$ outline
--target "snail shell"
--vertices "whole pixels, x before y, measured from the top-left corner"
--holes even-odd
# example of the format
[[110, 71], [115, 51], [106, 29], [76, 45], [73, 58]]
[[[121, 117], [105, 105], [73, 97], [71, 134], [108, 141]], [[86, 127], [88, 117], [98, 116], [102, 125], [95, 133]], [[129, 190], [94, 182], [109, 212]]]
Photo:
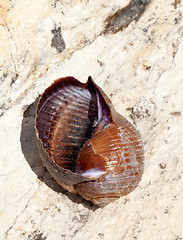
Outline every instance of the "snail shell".
[[39, 149], [44, 165], [60, 185], [69, 191], [79, 194], [84, 198], [91, 201], [96, 205], [103, 206], [131, 192], [137, 185], [141, 178], [143, 171], [143, 149], [141, 140], [139, 134], [130, 122], [116, 112], [111, 102], [104, 92], [95, 84], [90, 76], [85, 84], [72, 77], [65, 77], [57, 80], [49, 87], [45, 91], [40, 98], [37, 109], [36, 122], [36, 129]]

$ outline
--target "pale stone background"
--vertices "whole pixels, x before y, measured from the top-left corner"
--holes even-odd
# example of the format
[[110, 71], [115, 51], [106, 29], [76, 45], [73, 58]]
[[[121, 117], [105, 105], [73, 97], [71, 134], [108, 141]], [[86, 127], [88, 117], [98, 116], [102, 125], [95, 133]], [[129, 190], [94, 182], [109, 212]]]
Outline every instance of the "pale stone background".
[[[0, 239], [5, 240], [23, 239], [28, 240], [87, 239], [110, 240], [133, 239], [148, 240], [183, 240], [183, 98], [183, 3], [179, 0], [152, 0], [138, 22], [133, 22], [125, 29], [114, 34], [100, 34], [104, 28], [106, 17], [127, 5], [130, 1], [108, 0], [74, 0], [0, 0], [0, 171]], [[37, 96], [57, 78], [69, 75], [73, 76], [85, 83], [90, 74], [99, 86], [107, 93], [117, 110], [131, 121], [140, 132], [145, 146], [145, 170], [139, 186], [130, 194], [103, 208], [99, 208], [77, 196], [64, 190], [54, 181], [43, 167], [36, 148], [34, 126], [34, 114]]]

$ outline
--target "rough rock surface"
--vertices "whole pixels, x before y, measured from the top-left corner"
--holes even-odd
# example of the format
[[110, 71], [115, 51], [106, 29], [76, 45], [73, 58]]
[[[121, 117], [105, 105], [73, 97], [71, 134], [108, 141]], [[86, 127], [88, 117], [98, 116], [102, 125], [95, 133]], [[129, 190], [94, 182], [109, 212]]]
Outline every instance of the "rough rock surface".
[[[24, 239], [28, 240], [83, 239], [110, 239], [117, 240], [124, 239], [179, 240], [183, 239], [183, 227], [182, 223], [183, 209], [183, 80], [183, 22], [182, 18], [183, 10], [183, 3], [179, 0], [151, 0], [140, 18], [114, 34], [110, 33], [104, 34], [105, 22], [108, 17], [128, 5], [130, 1], [82, 0], [38, 0], [0, 0], [0, 7], [0, 166], [0, 186], [1, 190], [0, 201], [0, 239], [7, 240]], [[90, 74], [96, 82], [109, 96], [118, 112], [129, 119], [141, 133], [145, 148], [145, 167], [143, 177], [137, 188], [130, 194], [102, 208], [97, 207], [79, 197], [64, 190], [53, 180], [43, 166], [37, 150], [35, 141], [34, 120], [35, 109], [38, 96], [57, 78], [70, 75], [84, 82]]]

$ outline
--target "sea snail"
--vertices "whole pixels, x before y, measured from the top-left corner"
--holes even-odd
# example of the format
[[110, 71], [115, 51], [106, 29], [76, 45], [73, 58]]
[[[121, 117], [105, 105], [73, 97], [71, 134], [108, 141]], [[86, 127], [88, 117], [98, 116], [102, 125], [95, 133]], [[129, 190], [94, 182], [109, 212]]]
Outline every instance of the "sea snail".
[[59, 78], [49, 87], [44, 92], [40, 98], [37, 108], [36, 121], [36, 129], [39, 151], [45, 166], [58, 183], [67, 190], [79, 194], [84, 198], [91, 201], [96, 205], [103, 206], [129, 193], [136, 187], [140, 180], [143, 172], [143, 148], [141, 139], [139, 134], [130, 122], [116, 112], [111, 102], [104, 92], [95, 83], [90, 76], [85, 84], [72, 77]]

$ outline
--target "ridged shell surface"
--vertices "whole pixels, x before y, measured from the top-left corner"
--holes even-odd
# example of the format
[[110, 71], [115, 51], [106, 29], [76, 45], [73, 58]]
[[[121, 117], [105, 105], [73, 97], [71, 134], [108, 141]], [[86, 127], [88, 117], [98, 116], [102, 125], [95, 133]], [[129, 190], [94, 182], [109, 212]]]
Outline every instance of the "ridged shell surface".
[[90, 77], [85, 85], [72, 77], [67, 77], [56, 80], [42, 95], [38, 104], [36, 120], [36, 127], [38, 139], [38, 144], [44, 164], [58, 183], [68, 190], [79, 194], [84, 198], [102, 206], [132, 191], [137, 185], [141, 178], [143, 171], [143, 149], [140, 137], [133, 125], [115, 111], [110, 101], [103, 91], [96, 85]]

